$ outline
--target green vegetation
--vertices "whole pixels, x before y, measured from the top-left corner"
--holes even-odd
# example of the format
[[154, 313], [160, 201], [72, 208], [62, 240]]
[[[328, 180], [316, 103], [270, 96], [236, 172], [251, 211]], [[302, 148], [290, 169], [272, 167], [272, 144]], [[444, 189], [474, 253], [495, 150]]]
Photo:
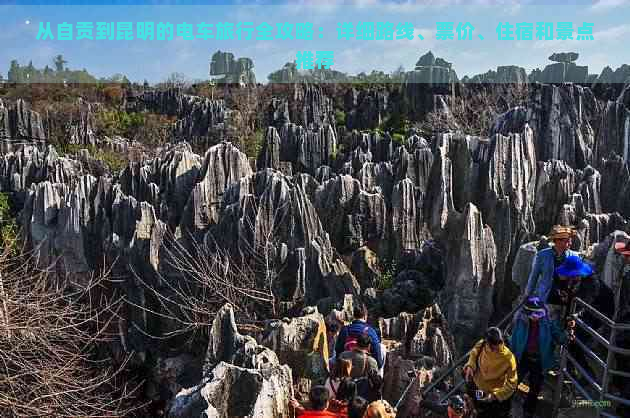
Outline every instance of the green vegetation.
[[253, 136], [248, 139], [250, 140], [245, 141], [243, 152], [250, 158], [257, 158], [262, 148], [264, 142], [265, 134], [264, 129], [260, 128], [254, 132]]
[[338, 127], [341, 126], [345, 126], [346, 122], [346, 115], [344, 111], [338, 109], [338, 110], [335, 111], [335, 118], [336, 124]]
[[12, 255], [17, 253], [18, 227], [15, 218], [12, 213], [9, 197], [6, 193], [0, 193], [0, 251], [2, 251], [8, 247], [10, 252]]
[[97, 128], [104, 136], [111, 136], [118, 135], [129, 138], [133, 138], [137, 134], [141, 127], [145, 125], [145, 116], [141, 113], [113, 110], [109, 111], [97, 112], [96, 117]]
[[62, 55], [57, 55], [53, 60], [54, 70], [47, 65], [42, 69], [35, 68], [31, 60], [27, 66], [21, 66], [17, 60], [11, 60], [10, 67], [8, 74], [8, 83], [111, 83], [130, 84], [129, 80], [123, 74], [116, 74], [111, 77], [98, 79], [89, 73], [86, 69], [78, 70], [72, 70], [66, 67], [67, 62]]
[[399, 112], [394, 112], [379, 126], [378, 130], [389, 132], [392, 136], [395, 142], [403, 143], [400, 139], [402, 137], [403, 142], [406, 137], [407, 137], [411, 124], [410, 120], [406, 116], [406, 115]]
[[78, 154], [81, 149], [87, 149], [91, 156], [94, 158], [104, 162], [110, 169], [113, 173], [117, 173], [123, 169], [128, 165], [128, 159], [113, 151], [106, 149], [102, 149], [98, 148], [93, 145], [72, 144], [64, 143], [56, 146], [56, 148], [60, 154]]
[[375, 285], [377, 290], [384, 290], [392, 287], [394, 283], [397, 271], [397, 265], [395, 261], [392, 261], [388, 263], [381, 269], [382, 273], [377, 279]]
[[404, 144], [405, 139], [405, 135], [398, 133], [394, 133], [392, 136], [392, 140], [397, 143], [402, 145], [403, 144]]
[[117, 173], [124, 169], [128, 164], [128, 159], [124, 158], [118, 154], [110, 150], [104, 149], [93, 149], [90, 153], [93, 157], [104, 162], [112, 171], [112, 172]]

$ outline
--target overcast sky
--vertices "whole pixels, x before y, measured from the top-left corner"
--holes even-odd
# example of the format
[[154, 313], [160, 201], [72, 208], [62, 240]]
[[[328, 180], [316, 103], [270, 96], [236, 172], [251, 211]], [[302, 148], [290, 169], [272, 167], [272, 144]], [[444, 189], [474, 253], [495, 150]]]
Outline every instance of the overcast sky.
[[[159, 82], [173, 72], [181, 72], [192, 78], [208, 79], [209, 57], [217, 50], [230, 51], [237, 57], [253, 58], [257, 80], [265, 82], [269, 73], [294, 60], [298, 51], [330, 50], [334, 52], [334, 69], [349, 73], [368, 72], [374, 69], [390, 72], [401, 65], [410, 71], [421, 54], [431, 50], [437, 56], [451, 62], [459, 77], [481, 73], [501, 65], [518, 65], [527, 69], [542, 68], [548, 63], [547, 57], [553, 52], [572, 51], [579, 52], [578, 65], [589, 65], [589, 73], [599, 73], [607, 64], [614, 69], [625, 63], [630, 63], [630, 0], [584, 1], [549, 1], [437, 0], [428, 5], [423, 1], [356, 0], [343, 2], [322, 0], [283, 2], [275, 0], [261, 1], [222, 1], [222, 5], [162, 5], [169, 1], [159, 0], [152, 5], [128, 5], [139, 1], [108, 1], [92, 0], [89, 6], [67, 5], [73, 0], [58, 0], [65, 5], [44, 6], [24, 3], [38, 3], [44, 0], [10, 0], [21, 4], [0, 5], [0, 72], [6, 76], [10, 60], [17, 59], [22, 65], [31, 60], [37, 68], [52, 63], [52, 57], [62, 53], [71, 69], [85, 68], [91, 73], [101, 77], [123, 72], [133, 81]], [[274, 37], [276, 23], [312, 23], [315, 29], [313, 40], [185, 40], [176, 36], [172, 41], [36, 40], [40, 22], [50, 22], [55, 36], [57, 24], [63, 22], [74, 24], [81, 22], [134, 22], [134, 35], [136, 22], [143, 21], [198, 24], [224, 22], [253, 22], [255, 26], [265, 22], [274, 27]], [[415, 29], [415, 40], [339, 40], [336, 28], [343, 22], [373, 22], [412, 23]], [[498, 40], [496, 29], [499, 22], [518, 23], [554, 22], [554, 40], [529, 40]], [[436, 39], [436, 25], [438, 21], [469, 22], [474, 28], [472, 40], [440, 40]], [[573, 40], [556, 40], [556, 22], [573, 22]], [[584, 22], [594, 23], [594, 41], [577, 41], [577, 29]], [[9, 0], [0, 0], [0, 4], [7, 4]]]

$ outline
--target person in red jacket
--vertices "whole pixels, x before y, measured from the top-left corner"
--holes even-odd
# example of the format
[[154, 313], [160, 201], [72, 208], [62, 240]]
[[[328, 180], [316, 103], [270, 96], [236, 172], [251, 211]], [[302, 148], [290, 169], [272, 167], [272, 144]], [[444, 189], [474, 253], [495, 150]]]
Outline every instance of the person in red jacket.
[[336, 418], [340, 417], [334, 412], [328, 411], [329, 401], [329, 393], [327, 388], [321, 385], [317, 385], [312, 387], [309, 394], [310, 408], [306, 409], [300, 405], [298, 401], [294, 399], [290, 400], [290, 405], [295, 409], [298, 418]]

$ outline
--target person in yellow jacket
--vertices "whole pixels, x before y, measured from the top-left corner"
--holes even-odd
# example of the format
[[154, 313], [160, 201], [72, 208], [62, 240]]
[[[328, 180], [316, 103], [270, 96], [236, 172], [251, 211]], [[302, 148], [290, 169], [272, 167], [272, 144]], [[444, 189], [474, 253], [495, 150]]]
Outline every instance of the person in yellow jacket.
[[479, 341], [472, 350], [463, 371], [467, 382], [475, 384], [471, 395], [475, 401], [475, 405], [478, 412], [477, 418], [509, 418], [511, 414], [511, 399], [518, 385], [517, 366], [515, 356], [505, 344], [501, 330], [495, 327], [491, 327], [486, 331], [485, 338]]

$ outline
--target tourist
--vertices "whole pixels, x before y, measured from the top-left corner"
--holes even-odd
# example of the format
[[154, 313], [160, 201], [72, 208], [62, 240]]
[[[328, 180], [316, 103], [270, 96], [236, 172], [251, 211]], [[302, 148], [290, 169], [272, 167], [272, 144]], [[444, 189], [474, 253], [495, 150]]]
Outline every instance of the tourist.
[[329, 358], [329, 370], [333, 370], [336, 357], [336, 353], [334, 349], [332, 349], [335, 345], [336, 340], [341, 328], [340, 324], [336, 321], [326, 321], [326, 328], [327, 342], [328, 346], [331, 350], [331, 354]]
[[376, 369], [370, 369], [367, 374], [367, 378], [357, 380], [357, 385], [358, 395], [364, 398], [369, 402], [373, 402], [382, 399], [383, 379], [380, 375]]
[[[575, 360], [588, 374], [592, 379], [596, 379], [596, 375], [590, 365], [585, 352], [574, 339], [576, 338], [584, 344], [588, 344], [589, 334], [585, 331], [579, 328], [575, 334], [573, 330], [575, 321], [568, 317], [569, 310], [574, 300], [577, 296], [592, 306], [596, 300], [600, 289], [600, 281], [593, 277], [593, 268], [578, 256], [568, 256], [565, 260], [555, 271], [557, 278], [554, 284], [552, 293], [548, 301], [549, 307], [560, 314], [551, 319], [558, 319], [570, 329], [571, 341], [568, 346], [568, 351]], [[569, 363], [568, 368], [581, 385], [585, 385], [588, 381], [587, 376], [579, 373], [572, 363]], [[588, 325], [596, 329], [598, 320], [587, 312], [577, 312]], [[596, 309], [603, 309], [606, 313], [606, 306], [593, 306]]]
[[343, 378], [339, 387], [335, 399], [331, 399], [328, 410], [337, 414], [341, 418], [347, 418], [348, 414], [348, 408], [353, 399], [357, 396], [357, 387], [354, 381], [350, 378]]
[[384, 364], [384, 357], [379, 336], [373, 328], [367, 324], [368, 312], [366, 306], [360, 302], [355, 305], [353, 312], [354, 319], [351, 324], [344, 327], [338, 335], [335, 350], [337, 358], [343, 352], [353, 350], [357, 342], [358, 336], [366, 334], [369, 336], [371, 344], [370, 354], [377, 362], [378, 369], [382, 369]]
[[364, 398], [360, 397], [355, 397], [350, 404], [348, 408], [348, 418], [363, 418], [368, 406], [368, 402]]
[[356, 340], [356, 344], [353, 349], [349, 351], [345, 351], [338, 356], [338, 360], [343, 359], [349, 360], [352, 366], [351, 367], [350, 376], [354, 379], [366, 379], [370, 370], [376, 370], [378, 373], [378, 365], [376, 361], [369, 353], [370, 352], [371, 340], [367, 333], [365, 333], [358, 336]]
[[[451, 396], [446, 404], [439, 403], [426, 400], [422, 400], [420, 403], [420, 408], [425, 408], [439, 415], [448, 417], [449, 418], [473, 418], [475, 413], [470, 397], [465, 394], [463, 396], [459, 395], [455, 395]], [[468, 397], [469, 402], [464, 401]]]
[[523, 406], [524, 418], [531, 418], [535, 415], [537, 401], [544, 379], [544, 374], [555, 366], [554, 350], [556, 344], [565, 344], [567, 340], [566, 333], [562, 331], [558, 321], [552, 321], [547, 314], [547, 309], [538, 297], [529, 297], [522, 310], [515, 316], [514, 327], [509, 342], [509, 346], [517, 361], [518, 366], [517, 371], [519, 382], [529, 375], [529, 390]]
[[294, 399], [290, 400], [290, 405], [295, 409], [298, 418], [337, 418], [338, 416], [333, 412], [328, 411], [330, 397], [329, 399], [328, 391], [324, 386], [316, 385], [311, 388], [309, 395], [309, 408], [307, 409], [300, 405], [298, 401]]
[[367, 408], [365, 413], [364, 418], [396, 418], [396, 409], [391, 406], [387, 401], [383, 400], [378, 400], [369, 404]]
[[337, 394], [340, 385], [343, 379], [351, 376], [352, 361], [348, 359], [338, 359], [334, 364], [332, 368], [332, 372], [330, 376], [326, 379], [325, 387], [328, 389], [330, 398], [337, 398]]
[[468, 383], [472, 384], [471, 396], [475, 399], [475, 404], [479, 418], [506, 418], [510, 416], [510, 401], [517, 387], [518, 382], [516, 360], [513, 354], [504, 342], [501, 330], [495, 327], [491, 327], [486, 332], [485, 337], [476, 344], [471, 351], [468, 361], [464, 368], [464, 375]]
[[[626, 270], [622, 272], [622, 280], [619, 292], [616, 321], [625, 324], [630, 324], [630, 240], [626, 243], [615, 243], [615, 249], [618, 254], [623, 257], [624, 268]], [[613, 382], [619, 390], [619, 396], [630, 401], [630, 378], [622, 376], [613, 376]], [[616, 369], [621, 372], [630, 373], [630, 356], [619, 353], [615, 354]], [[630, 331], [626, 330], [619, 330], [615, 339], [615, 345], [623, 349], [630, 350]], [[619, 416], [630, 416], [630, 406], [620, 404], [617, 411]]]
[[578, 254], [570, 249], [571, 243], [571, 239], [575, 234], [573, 230], [569, 227], [557, 225], [553, 227], [550, 237], [554, 244], [553, 247], [542, 249], [536, 254], [528, 280], [525, 292], [525, 296], [537, 296], [543, 303], [547, 303], [549, 297], [553, 286], [555, 269], [563, 263], [566, 257]]

